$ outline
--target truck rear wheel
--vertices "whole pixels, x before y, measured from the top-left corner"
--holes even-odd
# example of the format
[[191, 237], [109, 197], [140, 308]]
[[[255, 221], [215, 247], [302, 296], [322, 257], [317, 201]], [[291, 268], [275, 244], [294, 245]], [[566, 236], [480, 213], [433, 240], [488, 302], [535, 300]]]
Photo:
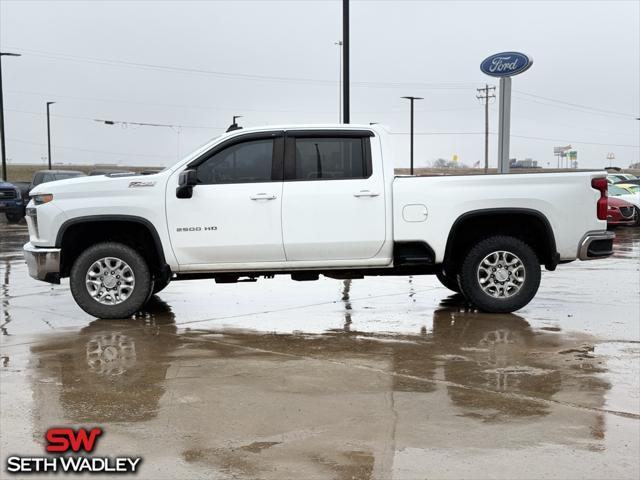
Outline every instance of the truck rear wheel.
[[448, 289], [458, 293], [461, 291], [456, 277], [445, 275], [444, 271], [436, 272], [436, 276], [442, 285]]
[[507, 236], [494, 236], [481, 241], [469, 250], [464, 259], [459, 276], [459, 282], [462, 292], [466, 299], [483, 311], [498, 313], [512, 312], [521, 308], [528, 304], [535, 295], [539, 286], [541, 274], [539, 261], [534, 251], [527, 244], [516, 238]]
[[105, 319], [119, 319], [129, 317], [142, 308], [152, 293], [153, 283], [149, 269], [143, 257], [134, 249], [124, 244], [112, 242], [106, 242], [92, 246], [80, 254], [72, 266], [70, 277], [70, 285], [72, 294], [76, 302], [84, 311], [93, 316]]

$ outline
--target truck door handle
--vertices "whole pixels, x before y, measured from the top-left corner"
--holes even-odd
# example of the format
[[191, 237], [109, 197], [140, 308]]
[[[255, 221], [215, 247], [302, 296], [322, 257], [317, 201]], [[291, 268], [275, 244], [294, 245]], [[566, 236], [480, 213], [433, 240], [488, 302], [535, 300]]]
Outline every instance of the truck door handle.
[[368, 190], [362, 190], [354, 194], [354, 197], [376, 197], [380, 195], [379, 193], [372, 192]]
[[250, 199], [255, 201], [260, 200], [273, 200], [277, 198], [277, 196], [273, 194], [262, 193], [258, 193], [253, 195], [252, 196], [251, 194]]

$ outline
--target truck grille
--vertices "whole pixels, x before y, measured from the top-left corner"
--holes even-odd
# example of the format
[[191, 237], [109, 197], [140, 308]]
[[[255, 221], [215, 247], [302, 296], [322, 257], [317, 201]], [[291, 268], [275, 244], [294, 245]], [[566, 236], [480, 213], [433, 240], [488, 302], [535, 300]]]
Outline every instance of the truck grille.
[[14, 189], [8, 189], [4, 188], [6, 189], [0, 189], [0, 200], [16, 199], [17, 195], [16, 190]]
[[630, 206], [623, 206], [619, 208], [621, 215], [626, 218], [630, 218], [633, 216], [634, 212], [634, 207]]

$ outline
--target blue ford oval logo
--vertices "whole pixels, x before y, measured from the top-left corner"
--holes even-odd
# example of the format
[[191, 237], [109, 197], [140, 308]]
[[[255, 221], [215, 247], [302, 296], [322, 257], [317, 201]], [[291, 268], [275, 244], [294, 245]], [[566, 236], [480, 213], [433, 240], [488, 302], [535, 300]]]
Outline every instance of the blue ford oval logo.
[[496, 77], [505, 77], [517, 75], [527, 70], [533, 64], [533, 60], [525, 54], [516, 52], [505, 52], [501, 53], [495, 54], [487, 58], [481, 63], [480, 68], [485, 74]]

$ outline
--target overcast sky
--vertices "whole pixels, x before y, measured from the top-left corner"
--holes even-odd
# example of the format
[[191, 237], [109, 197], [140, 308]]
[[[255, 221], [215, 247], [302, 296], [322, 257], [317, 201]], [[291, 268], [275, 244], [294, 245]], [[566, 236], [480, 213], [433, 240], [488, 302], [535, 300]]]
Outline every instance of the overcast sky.
[[[338, 121], [339, 89], [339, 47], [333, 43], [341, 39], [341, 1], [46, 1], [40, 2], [0, 0], [0, 51], [22, 53], [21, 58], [3, 57], [7, 156], [12, 163], [46, 162], [46, 101], [56, 101], [52, 108], [52, 156], [54, 162], [168, 165], [198, 146], [223, 132], [235, 113], [246, 126], [289, 123], [325, 123]], [[616, 154], [614, 163], [623, 166], [640, 161], [640, 25], [640, 1], [351, 1], [352, 123], [380, 122], [392, 128], [398, 166], [408, 165], [409, 105], [399, 97], [410, 94], [425, 98], [416, 104], [416, 164], [424, 167], [438, 158], [451, 159], [455, 153], [468, 166], [484, 159], [484, 114], [475, 88], [499, 82], [481, 73], [478, 66], [488, 54], [509, 50], [523, 51], [535, 59], [531, 70], [513, 78], [511, 157], [535, 159], [543, 166], [554, 165], [553, 146], [571, 144], [578, 151], [580, 167], [603, 167], [608, 152]], [[183, 128], [112, 126], [96, 123], [93, 119], [172, 124]], [[490, 136], [490, 164], [496, 166], [497, 135]], [[490, 109], [490, 132], [497, 132], [497, 102]]]

